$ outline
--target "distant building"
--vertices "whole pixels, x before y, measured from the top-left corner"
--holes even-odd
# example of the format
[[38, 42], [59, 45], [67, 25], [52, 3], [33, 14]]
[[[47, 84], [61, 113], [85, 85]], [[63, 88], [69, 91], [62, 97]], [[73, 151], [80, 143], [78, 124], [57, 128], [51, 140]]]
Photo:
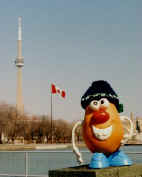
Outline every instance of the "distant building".
[[134, 134], [133, 139], [135, 142], [136, 143], [142, 143], [142, 117], [136, 117], [135, 119], [132, 112], [130, 116], [133, 123], [134, 129]]

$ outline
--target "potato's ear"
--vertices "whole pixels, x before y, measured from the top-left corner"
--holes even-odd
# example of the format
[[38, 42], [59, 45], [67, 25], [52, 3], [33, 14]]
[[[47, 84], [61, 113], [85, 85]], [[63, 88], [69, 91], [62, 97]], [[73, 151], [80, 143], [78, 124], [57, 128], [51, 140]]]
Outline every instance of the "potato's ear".
[[119, 104], [118, 111], [120, 113], [122, 113], [124, 111], [123, 108], [123, 104]]
[[130, 118], [129, 118], [126, 116], [120, 116], [121, 121], [122, 121], [124, 132], [123, 138], [121, 142], [122, 145], [126, 144], [129, 139], [131, 139], [134, 134], [134, 128], [133, 123]]
[[92, 111], [89, 107], [88, 105], [85, 110], [85, 115], [88, 114], [90, 114]]

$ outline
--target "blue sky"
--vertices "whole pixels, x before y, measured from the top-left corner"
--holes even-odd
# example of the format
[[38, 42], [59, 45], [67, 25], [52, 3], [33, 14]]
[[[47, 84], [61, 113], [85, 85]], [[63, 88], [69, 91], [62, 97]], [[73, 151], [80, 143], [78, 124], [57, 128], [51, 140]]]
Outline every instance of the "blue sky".
[[142, 1], [136, 0], [117, 1], [111, 0], [106, 1], [92, 0], [44, 0], [38, 1], [32, 0], [28, 1], [10, 0], [1, 1], [0, 10], [0, 37], [1, 41], [0, 50], [0, 78], [1, 82], [0, 93], [0, 100], [12, 104], [16, 105], [16, 75], [17, 71], [14, 65], [14, 61], [17, 55], [17, 30], [18, 16], [23, 16], [23, 53], [25, 64], [23, 71], [23, 91], [25, 111], [31, 114], [46, 114], [50, 115], [50, 86], [53, 81], [57, 86], [66, 90], [67, 96], [65, 100], [57, 96], [53, 97], [53, 113], [54, 118], [63, 118], [67, 120], [78, 120], [82, 119], [84, 112], [80, 105], [80, 98], [93, 81], [101, 79], [106, 80], [110, 83], [119, 96], [121, 101], [124, 105], [124, 114], [128, 115], [133, 111], [135, 116], [142, 116], [142, 97], [141, 93], [142, 87], [142, 17]]

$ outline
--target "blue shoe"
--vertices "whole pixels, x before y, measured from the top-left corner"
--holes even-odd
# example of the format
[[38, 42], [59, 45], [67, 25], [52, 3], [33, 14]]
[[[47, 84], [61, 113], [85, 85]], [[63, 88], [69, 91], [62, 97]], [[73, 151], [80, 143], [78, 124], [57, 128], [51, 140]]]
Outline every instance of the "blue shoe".
[[122, 151], [119, 150], [110, 155], [108, 159], [109, 161], [110, 166], [123, 166], [132, 165], [133, 163], [129, 157]]
[[89, 163], [89, 168], [96, 169], [105, 168], [110, 166], [109, 163], [109, 162], [106, 156], [102, 153], [94, 153], [91, 160], [90, 165]]

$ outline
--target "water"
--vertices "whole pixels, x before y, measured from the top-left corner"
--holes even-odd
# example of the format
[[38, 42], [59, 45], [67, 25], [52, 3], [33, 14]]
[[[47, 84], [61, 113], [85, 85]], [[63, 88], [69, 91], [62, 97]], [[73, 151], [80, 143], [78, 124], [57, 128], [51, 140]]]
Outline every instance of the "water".
[[[1, 174], [12, 174], [8, 176], [20, 176], [18, 177], [25, 175], [26, 168], [26, 164], [27, 165], [28, 175], [39, 175], [39, 176], [43, 175], [47, 175], [49, 169], [55, 169], [69, 167], [78, 165], [76, 161], [75, 155], [73, 154], [71, 150], [67, 149], [69, 150], [52, 151], [54, 150], [42, 151], [28, 151], [27, 155], [25, 151], [9, 152], [11, 151], [0, 152], [0, 177], [5, 176]], [[123, 149], [126, 153], [137, 152], [135, 153], [141, 152], [141, 154], [129, 154], [129, 156], [133, 161], [135, 163], [142, 163], [142, 146], [125, 146], [120, 149]], [[83, 158], [84, 160], [84, 164], [88, 164], [90, 162], [91, 156], [92, 154], [86, 149], [82, 149]], [[27, 156], [28, 154], [27, 159], [26, 158], [26, 154]], [[27, 164], [26, 163], [27, 160]]]

